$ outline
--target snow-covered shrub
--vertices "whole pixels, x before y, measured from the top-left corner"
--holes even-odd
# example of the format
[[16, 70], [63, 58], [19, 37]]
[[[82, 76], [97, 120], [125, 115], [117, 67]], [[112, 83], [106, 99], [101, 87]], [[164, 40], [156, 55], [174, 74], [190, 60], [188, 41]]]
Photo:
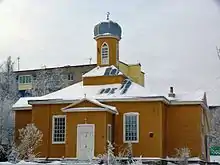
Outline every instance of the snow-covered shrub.
[[19, 153], [18, 158], [19, 160], [23, 160], [27, 159], [30, 160], [36, 157], [39, 153], [36, 153], [36, 149], [40, 146], [42, 142], [43, 134], [34, 124], [27, 124], [27, 126], [26, 127], [19, 130], [19, 136], [20, 144], [17, 146], [16, 151]]
[[17, 160], [18, 156], [19, 155], [17, 150], [15, 144], [13, 144], [10, 151], [9, 150], [8, 156], [9, 157], [7, 157], [9, 162], [11, 162], [15, 164]]
[[114, 154], [114, 149], [115, 149], [111, 142], [109, 141], [107, 141], [108, 145], [107, 146], [106, 153], [102, 154], [101, 153], [98, 157], [99, 159], [99, 163], [102, 164], [115, 164], [116, 162], [116, 158]]
[[118, 155], [119, 161], [121, 157], [122, 158], [126, 158], [128, 159], [127, 164], [134, 165], [142, 165], [142, 156], [140, 156], [140, 157], [136, 162], [133, 158], [133, 146], [131, 142], [130, 142], [125, 145], [127, 146], [121, 146], [119, 150], [120, 150]]
[[188, 164], [188, 160], [190, 157], [191, 152], [189, 148], [185, 147], [181, 148], [177, 148], [176, 151], [176, 156], [178, 160], [179, 164], [184, 164], [184, 165]]
[[130, 142], [125, 145], [127, 146], [121, 146], [119, 149], [119, 156], [118, 154], [119, 158], [122, 157], [127, 157], [130, 163], [131, 159], [132, 161], [133, 155], [133, 150], [132, 143]]

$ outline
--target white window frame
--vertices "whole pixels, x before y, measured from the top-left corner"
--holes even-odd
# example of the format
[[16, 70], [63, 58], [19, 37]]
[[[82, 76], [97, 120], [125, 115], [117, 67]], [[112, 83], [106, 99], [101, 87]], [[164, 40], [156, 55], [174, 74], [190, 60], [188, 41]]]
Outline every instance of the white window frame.
[[[66, 115], [53, 115], [52, 120], [52, 144], [65, 144], [66, 138]], [[64, 137], [64, 141], [58, 141], [60, 142], [54, 141], [54, 128], [55, 124], [54, 126], [55, 122], [56, 117], [57, 118], [65, 118], [65, 124]]]
[[[32, 75], [20, 75], [19, 74], [18, 79], [19, 84], [31, 84], [32, 82]], [[20, 82], [20, 78], [22, 78], [20, 77], [25, 78], [25, 82], [23, 83], [24, 82]], [[30, 77], [30, 82], [26, 83], [26, 77]]]
[[116, 62], [118, 66], [119, 63], [119, 42], [117, 42], [116, 45]]
[[[101, 47], [101, 64], [104, 65], [108, 65], [109, 63], [109, 47], [107, 43], [105, 42], [104, 42]], [[103, 55], [103, 49], [107, 49], [107, 54], [104, 54], [107, 56], [104, 60]]]
[[112, 126], [113, 125], [109, 124], [107, 126], [107, 141], [113, 142], [112, 141]]
[[[130, 112], [128, 113], [124, 113], [123, 116], [123, 142], [126, 143], [139, 143], [139, 113], [137, 112]], [[133, 141], [130, 141], [126, 140], [126, 132], [125, 128], [126, 130], [125, 125], [126, 121], [125, 123], [126, 117], [127, 116], [137, 116], [137, 124], [136, 122], [137, 126], [137, 140]]]

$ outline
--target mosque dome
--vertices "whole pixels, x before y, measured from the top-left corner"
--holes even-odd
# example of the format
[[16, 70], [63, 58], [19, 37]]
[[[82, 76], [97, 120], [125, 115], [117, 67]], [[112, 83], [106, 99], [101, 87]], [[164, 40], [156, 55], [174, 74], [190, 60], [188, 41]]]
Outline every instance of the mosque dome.
[[114, 22], [109, 19], [109, 12], [107, 15], [107, 20], [101, 22], [96, 25], [95, 24], [94, 31], [94, 38], [100, 37], [103, 36], [111, 36], [116, 37], [120, 40], [121, 39], [121, 35], [122, 31], [120, 25], [118, 23]]

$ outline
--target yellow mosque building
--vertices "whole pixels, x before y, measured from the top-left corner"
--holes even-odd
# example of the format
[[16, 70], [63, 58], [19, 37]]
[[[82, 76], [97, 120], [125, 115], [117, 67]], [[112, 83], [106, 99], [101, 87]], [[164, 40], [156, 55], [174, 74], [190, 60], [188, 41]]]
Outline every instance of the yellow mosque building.
[[34, 123], [43, 133], [43, 144], [39, 147], [40, 157], [45, 158], [59, 158], [63, 157], [84, 160], [94, 158], [101, 154], [105, 153], [107, 141], [111, 141], [115, 146], [115, 154], [118, 155], [121, 148], [126, 146], [131, 142], [133, 150], [133, 156], [147, 158], [155, 157], [159, 158], [174, 157], [176, 153], [176, 148], [188, 147], [191, 151], [191, 156], [200, 158], [205, 161], [209, 161], [208, 140], [209, 125], [208, 114], [208, 107], [206, 101], [206, 96], [204, 92], [188, 93], [183, 94], [174, 92], [174, 88], [172, 86], [166, 95], [152, 94], [144, 84], [144, 72], [141, 72], [141, 64], [129, 65], [120, 61], [119, 48], [122, 30], [119, 24], [110, 20], [108, 16], [106, 20], [101, 22], [96, 25], [94, 29], [94, 38], [97, 44], [97, 67], [86, 73], [82, 77], [82, 81], [52, 93], [39, 97], [29, 97], [21, 98], [12, 106], [15, 113], [15, 140], [18, 141], [18, 129], [25, 127], [29, 123]]

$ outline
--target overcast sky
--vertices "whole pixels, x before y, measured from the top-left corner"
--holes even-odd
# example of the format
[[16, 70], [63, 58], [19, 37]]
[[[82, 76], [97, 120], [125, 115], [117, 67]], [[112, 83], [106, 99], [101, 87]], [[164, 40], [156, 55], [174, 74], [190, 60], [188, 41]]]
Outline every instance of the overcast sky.
[[93, 37], [93, 29], [95, 24], [106, 18], [106, 12], [111, 12], [110, 19], [117, 22], [121, 25], [123, 32], [122, 39], [120, 43], [120, 60], [129, 63], [134, 63], [141, 62], [142, 67], [146, 74], [146, 87], [150, 87], [155, 93], [168, 92], [169, 86], [174, 86], [175, 92], [202, 90], [207, 91], [209, 104], [220, 104], [220, 61], [217, 56], [216, 49], [216, 45], [220, 46], [220, 0], [137, 0], [133, 1], [121, 0], [107, 0], [105, 1], [97, 0], [12, 0], [1, 0], [0, 5], [0, 59], [4, 60], [9, 54], [14, 59], [20, 56], [20, 61], [21, 69], [39, 68], [43, 65], [49, 67], [65, 65], [86, 64], [91, 56], [94, 64], [96, 61], [96, 43]]

